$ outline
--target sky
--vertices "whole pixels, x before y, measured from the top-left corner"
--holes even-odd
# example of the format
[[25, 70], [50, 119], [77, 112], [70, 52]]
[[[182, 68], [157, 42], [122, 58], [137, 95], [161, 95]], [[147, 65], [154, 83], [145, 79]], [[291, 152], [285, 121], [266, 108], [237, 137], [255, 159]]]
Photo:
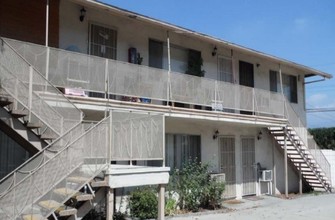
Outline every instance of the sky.
[[[229, 0], [140, 0], [100, 0], [101, 1], [125, 9], [206, 34], [237, 44], [302, 64], [331, 74], [335, 77], [335, 0], [329, 0]], [[306, 108], [335, 108], [335, 79], [306, 85]], [[335, 127], [335, 111], [329, 112], [307, 113], [308, 127], [312, 128], [321, 127]], [[319, 78], [310, 78], [306, 80], [314, 80]]]

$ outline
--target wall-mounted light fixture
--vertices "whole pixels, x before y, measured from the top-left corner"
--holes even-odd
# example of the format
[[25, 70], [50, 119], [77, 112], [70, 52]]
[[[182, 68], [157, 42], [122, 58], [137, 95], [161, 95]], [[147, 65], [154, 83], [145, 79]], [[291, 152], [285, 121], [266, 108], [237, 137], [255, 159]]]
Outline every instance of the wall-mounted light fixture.
[[257, 136], [257, 140], [261, 140], [262, 138], [262, 131], [259, 131], [258, 135]]
[[258, 62], [256, 65], [257, 68], [261, 66], [260, 65]]
[[86, 13], [86, 11], [84, 7], [83, 7], [80, 11], [80, 15], [79, 19], [82, 23], [85, 17]]
[[216, 56], [217, 52], [217, 48], [216, 45], [213, 49], [212, 54], [212, 56]]
[[220, 131], [216, 130], [213, 135], [213, 140], [214, 140], [218, 137], [219, 133], [219, 132]]

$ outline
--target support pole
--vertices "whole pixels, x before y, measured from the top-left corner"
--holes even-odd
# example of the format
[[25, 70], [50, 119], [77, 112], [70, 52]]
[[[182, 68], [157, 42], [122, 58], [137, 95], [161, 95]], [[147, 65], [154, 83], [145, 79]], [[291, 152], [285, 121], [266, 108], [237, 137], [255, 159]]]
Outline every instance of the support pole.
[[114, 211], [114, 189], [112, 188], [107, 188], [106, 205], [106, 218], [107, 220], [111, 220], [113, 219]]
[[287, 131], [285, 126], [284, 128], [284, 162], [285, 178], [285, 195], [287, 199], [288, 197], [288, 167], [287, 150], [287, 138], [286, 133]]
[[48, 43], [49, 31], [49, 0], [45, 0], [47, 1], [46, 6], [46, 25], [45, 40], [45, 46], [48, 47]]
[[302, 195], [302, 174], [301, 167], [301, 163], [299, 163], [299, 194]]
[[168, 60], [168, 83], [167, 87], [168, 85], [167, 92], [167, 105], [169, 105], [170, 98], [171, 92], [171, 80], [170, 82], [171, 75], [170, 77], [171, 73], [171, 61], [170, 44], [169, 31], [167, 31], [167, 44]]
[[276, 185], [277, 181], [276, 183], [276, 168], [275, 153], [275, 143], [276, 145], [275, 141], [276, 142], [274, 138], [273, 140], [272, 149], [272, 153], [273, 169], [273, 183], [272, 181], [273, 185], [272, 194], [275, 195], [276, 193], [277, 186]]
[[165, 212], [164, 214], [165, 206], [165, 185], [161, 184], [160, 183], [158, 191], [159, 190], [158, 207], [158, 220], [164, 220], [164, 216]]

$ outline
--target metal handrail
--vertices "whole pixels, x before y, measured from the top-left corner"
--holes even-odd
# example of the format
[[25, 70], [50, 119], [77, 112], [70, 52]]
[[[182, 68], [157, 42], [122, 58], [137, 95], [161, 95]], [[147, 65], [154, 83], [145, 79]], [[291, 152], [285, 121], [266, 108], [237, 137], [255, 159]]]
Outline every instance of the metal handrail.
[[54, 91], [59, 91], [58, 94], [62, 96], [65, 99], [80, 113], [81, 113], [82, 117], [81, 119], [85, 118], [84, 117], [83, 112], [78, 108], [62, 93], [47, 79], [46, 78], [43, 74], [41, 74], [39, 70], [38, 70], [25, 59], [27, 58], [25, 58], [14, 49], [3, 37], [0, 37], [0, 40], [2, 44], [5, 44], [13, 51], [27, 64], [31, 67], [32, 67], [35, 72], [39, 74], [39, 76], [43, 78], [48, 84], [48, 86], [50, 86], [56, 90]]
[[[291, 105], [286, 97], [285, 96], [286, 117], [291, 126], [299, 137], [301, 141], [307, 149], [309, 149], [311, 154], [316, 162], [322, 170], [326, 175], [331, 184], [331, 179], [330, 164], [326, 157], [324, 155], [320, 148], [317, 144], [314, 139], [310, 139], [313, 143], [314, 147], [317, 147], [314, 149], [312, 149], [309, 143], [308, 142], [308, 137], [310, 134], [307, 129], [304, 123], [303, 123], [298, 115]], [[298, 126], [301, 128], [297, 129], [297, 126], [293, 124], [291, 118], [290, 120], [289, 110], [294, 113], [292, 114], [293, 118], [298, 120], [299, 124]], [[316, 150], [320, 151], [320, 154], [321, 158], [318, 158], [313, 150]], [[301, 133], [302, 132], [298, 130], [301, 129], [305, 132], [307, 140], [306, 138], [300, 138], [305, 136], [305, 135]]]

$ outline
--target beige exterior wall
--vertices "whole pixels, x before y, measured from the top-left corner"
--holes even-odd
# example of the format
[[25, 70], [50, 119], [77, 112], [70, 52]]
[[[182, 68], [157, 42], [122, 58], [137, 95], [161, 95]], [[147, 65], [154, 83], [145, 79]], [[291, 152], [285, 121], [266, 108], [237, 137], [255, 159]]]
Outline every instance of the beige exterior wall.
[[[219, 136], [235, 136], [235, 144], [236, 178], [236, 192], [237, 198], [242, 198], [242, 172], [241, 149], [241, 137], [248, 136], [255, 137], [255, 163], [259, 162], [261, 166], [272, 171], [274, 166], [276, 167], [276, 193], [285, 193], [284, 155], [283, 151], [274, 145], [273, 139], [267, 132], [266, 128], [245, 125], [220, 122], [212, 122], [200, 120], [190, 120], [173, 118], [166, 118], [166, 133], [201, 135], [201, 157], [203, 162], [209, 162], [211, 171], [219, 172], [219, 144], [218, 139], [213, 140], [213, 133], [217, 128], [219, 131]], [[299, 182], [298, 175], [293, 166], [289, 165], [288, 171], [289, 187], [289, 192], [298, 192]], [[267, 185], [263, 183], [261, 187], [257, 183], [256, 186], [257, 190], [261, 189], [261, 193], [266, 193]], [[262, 138], [257, 140], [258, 131], [262, 131]]]
[[[148, 65], [149, 56], [148, 51], [148, 45], [149, 39], [154, 39], [165, 43], [163, 54], [163, 67], [167, 70], [167, 52], [166, 48], [167, 34], [166, 30], [161, 28], [150, 25], [132, 18], [113, 15], [109, 12], [91, 8], [86, 8], [86, 16], [83, 22], [79, 22], [80, 9], [83, 7], [69, 1], [62, 0], [60, 3], [60, 35], [59, 46], [63, 49], [75, 45], [84, 53], [88, 53], [89, 31], [89, 24], [92, 23], [112, 28], [117, 31], [117, 59], [123, 61], [128, 61], [128, 49], [134, 46], [143, 58], [143, 65]], [[217, 55], [231, 57], [231, 50], [221, 45], [216, 45], [193, 38], [186, 34], [169, 32], [171, 45], [176, 45], [181, 48], [190, 49], [194, 49], [202, 52], [202, 57], [204, 61], [203, 69], [206, 71], [205, 78], [217, 79], [218, 75], [217, 64], [217, 60], [218, 56], [212, 56], [212, 51], [215, 45], [218, 48]], [[235, 83], [239, 84], [239, 60], [254, 64], [254, 76], [255, 88], [269, 90], [269, 70], [279, 70], [279, 64], [270, 62], [266, 60], [253, 56], [248, 55], [233, 51], [233, 66]], [[297, 70], [283, 66], [281, 68], [283, 73], [298, 76], [298, 104], [292, 104], [293, 107], [305, 123], [306, 117], [304, 98], [304, 85], [303, 74]], [[176, 66], [171, 69], [181, 69]], [[259, 68], [255, 64], [260, 64]]]

